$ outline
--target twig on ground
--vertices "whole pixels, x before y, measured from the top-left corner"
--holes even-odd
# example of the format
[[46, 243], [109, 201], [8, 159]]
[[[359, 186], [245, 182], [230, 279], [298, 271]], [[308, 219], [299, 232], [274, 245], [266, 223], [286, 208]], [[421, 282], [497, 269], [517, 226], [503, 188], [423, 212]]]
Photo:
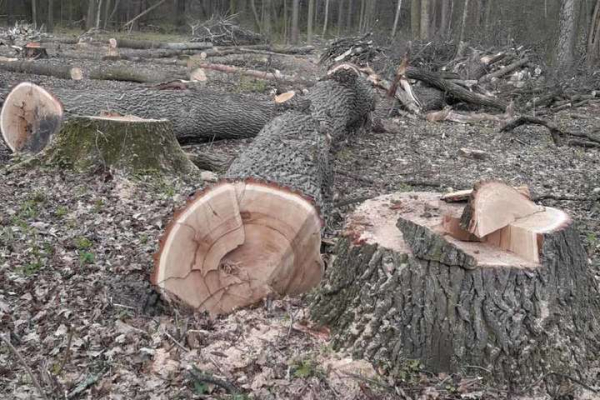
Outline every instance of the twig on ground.
[[18, 360], [21, 365], [23, 366], [30, 377], [34, 385], [43, 399], [48, 400], [46, 394], [40, 385], [37, 379], [21, 355], [17, 350], [12, 344], [9, 339], [2, 334], [0, 334], [0, 338], [8, 347]]
[[192, 370], [190, 372], [191, 377], [195, 382], [202, 383], [207, 383], [212, 384], [218, 386], [222, 388], [231, 394], [237, 394], [241, 393], [239, 389], [233, 384], [221, 379], [216, 378], [212, 376], [207, 375], [201, 372], [196, 366], [192, 366]]

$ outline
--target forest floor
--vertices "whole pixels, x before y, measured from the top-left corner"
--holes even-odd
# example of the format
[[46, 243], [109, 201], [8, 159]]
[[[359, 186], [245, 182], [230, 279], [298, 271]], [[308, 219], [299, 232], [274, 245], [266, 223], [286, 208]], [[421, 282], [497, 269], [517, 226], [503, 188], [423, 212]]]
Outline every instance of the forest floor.
[[[204, 183], [155, 177], [122, 177], [104, 173], [82, 175], [57, 169], [7, 170], [9, 155], [0, 147], [0, 321], [0, 333], [8, 336], [23, 362], [3, 343], [0, 347], [0, 398], [28, 399], [39, 395], [23, 364], [29, 366], [50, 398], [171, 399], [203, 398], [260, 399], [504, 399], [509, 395], [505, 388], [491, 386], [471, 371], [463, 376], [433, 375], [416, 363], [408, 363], [402, 377], [383, 376], [377, 367], [331, 348], [326, 331], [311, 328], [302, 298], [277, 300], [213, 320], [163, 304], [148, 283], [157, 242], [173, 213]], [[555, 146], [545, 128], [526, 126], [504, 134], [495, 123], [465, 125], [448, 122], [434, 123], [403, 117], [387, 118], [391, 102], [380, 95], [377, 112], [387, 132], [363, 132], [349, 140], [335, 155], [336, 171], [334, 225], [328, 235], [333, 241], [347, 214], [364, 199], [397, 191], [446, 191], [469, 188], [478, 180], [495, 178], [529, 186], [541, 204], [562, 208], [575, 219], [600, 287], [600, 150]], [[275, 65], [285, 73], [297, 73], [313, 78], [323, 74], [314, 56], [274, 58], [262, 56], [236, 56], [219, 62], [236, 62], [257, 69]], [[25, 80], [51, 87], [116, 88], [125, 90], [137, 84], [87, 80], [76, 82], [37, 76], [1, 73], [0, 90], [3, 96], [12, 85]], [[255, 98], [269, 99], [274, 85], [257, 80], [209, 72], [208, 89], [248, 93]], [[595, 104], [561, 112], [554, 116], [555, 123], [566, 130], [592, 132], [600, 130], [600, 106]], [[518, 393], [527, 388], [513, 388], [513, 398], [555, 398], [577, 388], [578, 398], [594, 399], [594, 394], [579, 387], [554, 387], [533, 381], [526, 396]], [[197, 150], [235, 157], [251, 140], [213, 142], [196, 146]], [[473, 159], [460, 155], [461, 147], [486, 151], [485, 159]], [[168, 68], [148, 63], [140, 68]], [[202, 373], [194, 375], [193, 365]]]

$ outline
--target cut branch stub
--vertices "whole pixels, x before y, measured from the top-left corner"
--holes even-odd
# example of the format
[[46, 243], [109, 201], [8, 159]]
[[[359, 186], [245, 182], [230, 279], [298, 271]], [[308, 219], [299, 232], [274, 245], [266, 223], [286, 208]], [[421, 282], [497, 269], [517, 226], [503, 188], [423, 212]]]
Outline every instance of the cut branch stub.
[[281, 296], [300, 294], [316, 286], [321, 280], [323, 265], [320, 255], [321, 223], [317, 209], [310, 201], [300, 195], [276, 185], [247, 179], [240, 181], [224, 181], [201, 193], [194, 199], [174, 218], [163, 237], [152, 280], [170, 300], [182, 301], [196, 309], [214, 314], [228, 313], [238, 308], [256, 303], [271, 293]]
[[50, 141], [52, 136], [60, 129], [63, 117], [63, 108], [60, 102], [52, 95], [40, 87], [31, 83], [23, 82], [15, 87], [6, 98], [0, 116], [0, 125], [3, 137], [8, 146], [15, 152], [27, 152], [36, 153], [42, 150]]
[[469, 202], [464, 211], [461, 218], [461, 223], [462, 227], [471, 233], [480, 238], [499, 230], [507, 226], [518, 219], [543, 211], [544, 208], [535, 204], [524, 195], [514, 188], [501, 182], [493, 181], [484, 181], [476, 184], [470, 196]]

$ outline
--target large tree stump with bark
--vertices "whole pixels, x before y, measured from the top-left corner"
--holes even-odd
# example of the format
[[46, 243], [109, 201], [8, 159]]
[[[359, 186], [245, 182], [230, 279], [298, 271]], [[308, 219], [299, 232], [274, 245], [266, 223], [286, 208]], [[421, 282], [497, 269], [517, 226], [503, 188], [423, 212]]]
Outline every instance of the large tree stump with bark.
[[[499, 242], [482, 240], [474, 235], [457, 236], [464, 206], [457, 203], [445, 203], [436, 193], [395, 193], [370, 200], [362, 204], [348, 219], [343, 236], [337, 244], [336, 257], [326, 276], [325, 283], [312, 299], [311, 313], [314, 320], [331, 328], [335, 347], [351, 348], [355, 357], [364, 357], [398, 372], [407, 360], [419, 359], [427, 371], [483, 375], [492, 380], [520, 384], [529, 383], [551, 372], [567, 374], [585, 380], [592, 378], [598, 363], [597, 355], [600, 350], [600, 300], [598, 291], [588, 265], [587, 257], [572, 223], [562, 211], [548, 208], [508, 224], [529, 233], [539, 259], [526, 258], [499, 246]], [[506, 210], [495, 208], [493, 212], [500, 214]]]
[[99, 117], [77, 116], [71, 118], [66, 122], [50, 144], [38, 157], [43, 163], [63, 167], [71, 168], [77, 171], [87, 171], [101, 169], [112, 170], [129, 175], [146, 174], [187, 175], [198, 171], [197, 167], [191, 162], [181, 148], [174, 136], [171, 123], [166, 120], [158, 120], [144, 119], [132, 116], [111, 116]]
[[286, 112], [266, 125], [249, 148], [236, 159], [227, 171], [225, 180], [200, 193], [174, 217], [162, 239], [152, 279], [167, 299], [180, 301], [197, 310], [204, 310], [214, 314], [226, 313], [254, 303], [269, 295], [295, 295], [307, 291], [320, 283], [323, 267], [320, 252], [322, 222], [331, 206], [332, 168], [330, 160], [330, 147], [367, 124], [373, 105], [373, 95], [368, 84], [352, 71], [345, 70], [317, 83], [307, 96], [311, 107]]
[[[206, 91], [181, 91], [146, 89], [129, 89], [125, 91], [111, 90], [96, 90], [86, 91], [56, 88], [52, 90], [52, 95], [35, 93], [48, 93], [43, 89], [28, 82], [26, 89], [34, 94], [28, 96], [28, 108], [35, 109], [55, 106], [43, 104], [49, 102], [63, 105], [67, 120], [75, 115], [99, 116], [105, 113], [114, 113], [122, 115], [132, 115], [147, 119], [166, 119], [172, 122], [176, 138], [182, 143], [204, 142], [217, 139], [232, 139], [254, 137], [273, 116], [275, 107], [271, 103], [252, 100], [247, 97]], [[12, 132], [16, 125], [2, 122], [18, 110], [11, 98], [19, 98], [21, 90], [17, 91], [18, 86], [7, 97], [5, 103], [11, 107], [7, 111], [3, 107], [1, 123], [5, 137], [19, 135]], [[43, 126], [36, 115], [32, 113], [29, 124], [32, 130]], [[32, 131], [32, 135], [41, 135]], [[54, 96], [61, 102], [55, 101]]]

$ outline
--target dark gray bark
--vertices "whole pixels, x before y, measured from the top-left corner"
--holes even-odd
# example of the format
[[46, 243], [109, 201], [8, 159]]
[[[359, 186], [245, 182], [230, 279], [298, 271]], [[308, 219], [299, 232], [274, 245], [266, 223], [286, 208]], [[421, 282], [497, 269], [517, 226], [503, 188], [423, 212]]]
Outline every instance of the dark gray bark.
[[77, 68], [67, 65], [59, 65], [43, 64], [31, 61], [16, 61], [10, 62], [4, 61], [0, 61], [0, 70], [12, 72], [50, 76], [63, 79], [80, 79], [81, 71]]
[[600, 312], [600, 298], [577, 232], [571, 227], [544, 236], [543, 265], [536, 268], [478, 267], [472, 258], [453, 246], [440, 235], [410, 221], [400, 219], [397, 223], [410, 250], [403, 252], [389, 249], [376, 243], [364, 244], [347, 237], [341, 239], [336, 249], [337, 257], [327, 273], [325, 283], [312, 300], [311, 313], [314, 320], [331, 328], [334, 347], [351, 349], [353, 356], [388, 365], [395, 371], [401, 371], [405, 360], [419, 359], [428, 372], [471, 372], [468, 367], [478, 369], [475, 373], [495, 381], [525, 385], [552, 371], [567, 374], [586, 381], [591, 379], [600, 349], [598, 316]]
[[211, 43], [198, 42], [180, 43], [169, 43], [153, 41], [134, 40], [122, 38], [118, 40], [118, 48], [145, 49], [158, 49], [181, 50], [199, 50], [208, 49], [212, 47]]
[[579, 1], [575, 0], [561, 0], [561, 7], [559, 25], [559, 33], [556, 56], [556, 66], [561, 75], [569, 74], [574, 62], [574, 57], [575, 43], [577, 32], [576, 22], [577, 20], [577, 12], [579, 8]]
[[175, 135], [181, 143], [198, 142], [228, 138], [232, 139], [254, 137], [272, 117], [274, 108], [271, 104], [254, 101], [242, 96], [216, 93], [205, 91], [179, 91], [143, 89], [120, 91], [116, 90], [86, 91], [67, 89], [55, 89], [51, 92], [62, 102], [68, 115], [98, 115], [102, 112], [113, 112], [125, 115], [134, 115], [142, 118], [167, 119], [173, 123]]
[[115, 66], [102, 66], [96, 68], [90, 72], [89, 79], [104, 80], [125, 81], [141, 83], [153, 83], [164, 82], [175, 79], [183, 79], [187, 78], [185, 73], [178, 74], [174, 73], [148, 69], [144, 70], [135, 67]]
[[367, 82], [350, 71], [338, 71], [329, 79], [318, 82], [306, 97], [311, 104], [308, 110], [291, 110], [271, 121], [260, 133], [248, 149], [241, 154], [232, 164], [226, 176], [232, 179], [240, 179], [253, 178], [276, 184], [281, 187], [288, 188], [301, 193], [314, 201], [325, 217], [331, 208], [331, 191], [333, 180], [332, 164], [330, 160], [331, 145], [338, 143], [367, 124], [373, 107], [373, 92]]
[[46, 28], [47, 32], [53, 32], [54, 26], [54, 0], [48, 0], [47, 6], [48, 4]]
[[299, 40], [299, 15], [300, 1], [298, 0], [293, 0], [292, 15], [291, 38], [291, 43], [293, 44], [297, 44]]

